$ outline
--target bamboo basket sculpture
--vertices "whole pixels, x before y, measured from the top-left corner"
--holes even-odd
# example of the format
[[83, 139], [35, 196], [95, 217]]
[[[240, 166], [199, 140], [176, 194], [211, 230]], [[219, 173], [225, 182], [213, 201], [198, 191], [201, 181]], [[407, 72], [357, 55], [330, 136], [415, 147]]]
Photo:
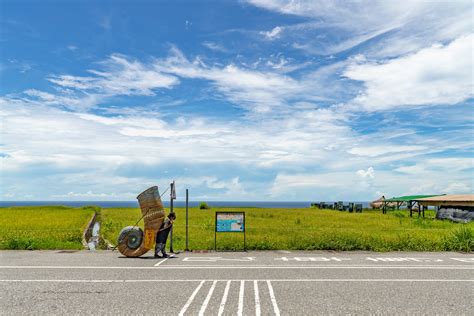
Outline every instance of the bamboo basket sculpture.
[[118, 248], [120, 253], [128, 257], [138, 257], [144, 254], [154, 247], [156, 235], [165, 217], [165, 212], [163, 204], [161, 200], [157, 186], [153, 186], [137, 196], [144, 222], [144, 232], [140, 227], [134, 226], [128, 226], [122, 229], [119, 235], [118, 242]]

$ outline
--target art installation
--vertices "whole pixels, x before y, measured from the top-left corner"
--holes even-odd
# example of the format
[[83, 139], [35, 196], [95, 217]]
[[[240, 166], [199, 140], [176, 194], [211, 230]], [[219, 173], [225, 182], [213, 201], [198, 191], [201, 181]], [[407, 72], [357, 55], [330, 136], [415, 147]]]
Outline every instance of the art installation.
[[157, 186], [153, 186], [137, 196], [144, 222], [144, 232], [140, 227], [134, 226], [128, 226], [122, 229], [119, 235], [118, 242], [118, 250], [124, 255], [128, 257], [139, 257], [152, 249], [155, 242], [156, 235], [165, 218], [165, 210]]

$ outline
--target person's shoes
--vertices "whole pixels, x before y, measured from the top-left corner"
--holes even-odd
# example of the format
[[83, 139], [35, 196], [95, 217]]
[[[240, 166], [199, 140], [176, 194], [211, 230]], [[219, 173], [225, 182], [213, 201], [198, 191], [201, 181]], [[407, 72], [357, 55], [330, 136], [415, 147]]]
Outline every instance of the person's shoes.
[[163, 258], [163, 257], [157, 254], [154, 254], [154, 258]]
[[162, 258], [168, 258], [171, 256], [169, 255], [165, 253], [166, 254], [163, 254]]

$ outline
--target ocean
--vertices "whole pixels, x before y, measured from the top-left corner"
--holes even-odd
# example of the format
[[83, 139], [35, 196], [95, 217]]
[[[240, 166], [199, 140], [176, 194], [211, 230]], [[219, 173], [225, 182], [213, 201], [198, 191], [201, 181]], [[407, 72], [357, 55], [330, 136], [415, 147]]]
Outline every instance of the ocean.
[[[23, 206], [33, 206], [56, 205], [60, 205], [72, 207], [80, 207], [90, 205], [95, 205], [104, 208], [133, 207], [138, 207], [138, 201], [0, 201], [0, 207]], [[310, 207], [311, 203], [320, 202], [318, 201], [206, 201], [207, 204], [212, 207], [228, 207], [243, 208], [247, 207], [270, 208], [305, 208]], [[185, 201], [174, 201], [174, 207], [185, 207]], [[197, 207], [201, 201], [189, 201], [189, 207]], [[362, 203], [364, 208], [369, 207], [369, 202], [364, 202], [346, 201], [344, 204], [351, 202]], [[169, 207], [169, 201], [164, 201], [165, 207]], [[326, 203], [333, 203], [333, 201], [323, 201]]]

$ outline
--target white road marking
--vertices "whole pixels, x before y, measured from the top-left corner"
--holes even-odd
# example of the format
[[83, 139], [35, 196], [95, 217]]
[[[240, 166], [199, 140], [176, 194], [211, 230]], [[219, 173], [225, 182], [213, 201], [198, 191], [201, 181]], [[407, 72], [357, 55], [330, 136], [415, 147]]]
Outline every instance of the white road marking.
[[[79, 279], [2, 279], [0, 282], [5, 283], [81, 283], [138, 283], [169, 282], [192, 282], [219, 281], [228, 282], [228, 284], [233, 281], [259, 281], [266, 282], [264, 281], [279, 282], [458, 282], [460, 283], [465, 282], [469, 283], [474, 282], [474, 279], [270, 279], [272, 280], [264, 279], [260, 279], [256, 280], [252, 279], [242, 280], [241, 279], [235, 280], [221, 279], [217, 280], [175, 279], [170, 280], [158, 279], [131, 279], [117, 280], [97, 279], [93, 280]], [[226, 303], [228, 288], [226, 285], [226, 290], [221, 304]]]
[[443, 262], [443, 259], [427, 258], [420, 258], [400, 257], [379, 257], [375, 258], [371, 257], [367, 257], [366, 259], [367, 261], [378, 262], [422, 262], [426, 263], [431, 262]]
[[186, 303], [181, 310], [179, 314], [179, 316], [183, 316], [186, 311], [194, 299], [194, 298], [197, 294], [205, 282], [205, 280], [202, 280], [198, 286], [196, 288]]
[[240, 282], [240, 289], [239, 293], [238, 308], [237, 315], [240, 316], [244, 315], [243, 314], [243, 309], [244, 291], [245, 282], [246, 281], [242, 280]]
[[154, 265], [155, 267], [160, 265], [169, 259], [170, 258], [166, 258], [160, 261]]
[[227, 261], [244, 262], [248, 262], [255, 261], [257, 257], [243, 257], [239, 259], [240, 258], [232, 258], [212, 257], [186, 257], [181, 261], [190, 262], [208, 262]]
[[259, 296], [258, 281], [256, 280], [254, 280], [254, 285], [255, 303], [255, 308], [256, 316], [260, 316], [261, 315], [260, 300]]
[[449, 258], [456, 261], [471, 263], [474, 263], [474, 258]]
[[165, 262], [169, 259], [174, 257], [176, 255], [172, 254], [169, 256], [169, 257], [164, 259], [160, 261], [153, 266], [157, 267], [155, 266], [160, 266], [161, 264]]
[[278, 258], [274, 258], [274, 260], [284, 261], [287, 262], [291, 261], [306, 262], [327, 262], [334, 261], [338, 262], [345, 261], [349, 261], [353, 260], [350, 258], [346, 258], [330, 257], [331, 258], [324, 257], [282, 257]]
[[464, 265], [460, 264], [456, 265], [404, 265], [400, 264], [401, 265], [331, 265], [286, 265], [282, 266], [270, 265], [195, 265], [191, 266], [182, 265], [150, 266], [0, 266], [0, 269], [110, 269], [138, 270], [169, 269], [248, 269], [439, 269], [444, 270], [448, 269], [467, 270], [474, 270], [474, 265]]
[[228, 280], [226, 284], [226, 285], [222, 299], [220, 305], [218, 313], [218, 316], [221, 316], [223, 314], [225, 307], [225, 305], [227, 298], [230, 286], [231, 280]]
[[275, 314], [276, 316], [280, 316], [280, 312], [277, 303], [274, 293], [272, 285], [270, 280], [267, 280], [267, 283], [271, 300]]
[[217, 283], [217, 280], [214, 280], [210, 289], [207, 296], [206, 297], [203, 303], [199, 312], [199, 316], [203, 316], [205, 311], [214, 291], [215, 287]]

